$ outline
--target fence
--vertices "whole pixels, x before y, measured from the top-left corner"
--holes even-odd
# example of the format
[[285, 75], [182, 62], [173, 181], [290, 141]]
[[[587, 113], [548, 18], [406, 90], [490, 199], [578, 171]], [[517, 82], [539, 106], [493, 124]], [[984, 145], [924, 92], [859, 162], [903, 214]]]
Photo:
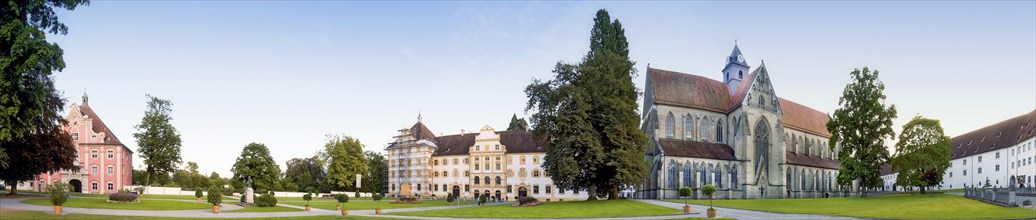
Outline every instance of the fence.
[[993, 204], [1010, 207], [1017, 207], [1020, 205], [1029, 206], [1036, 202], [1036, 193], [1033, 193], [1033, 188], [965, 188], [964, 193], [965, 197]]

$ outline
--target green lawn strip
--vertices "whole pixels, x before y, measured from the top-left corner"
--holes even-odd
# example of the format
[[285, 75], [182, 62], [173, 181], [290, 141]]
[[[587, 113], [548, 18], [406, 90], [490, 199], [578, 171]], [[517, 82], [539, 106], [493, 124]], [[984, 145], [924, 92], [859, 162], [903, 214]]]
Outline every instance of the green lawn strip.
[[[163, 200], [141, 200], [136, 203], [109, 203], [102, 199], [73, 198], [69, 198], [67, 202], [62, 206], [66, 207], [87, 208], [110, 209], [143, 210], [178, 210], [201, 209], [211, 208], [211, 205], [206, 203]], [[51, 206], [50, 199], [27, 199], [22, 201], [22, 203]]]
[[268, 207], [248, 206], [241, 209], [236, 210], [226, 211], [227, 212], [286, 212], [305, 211], [302, 209], [282, 206]]
[[527, 207], [512, 207], [508, 205], [494, 205], [488, 206], [411, 212], [389, 213], [393, 215], [432, 217], [475, 218], [592, 218], [615, 217], [650, 216], [681, 214], [680, 210], [629, 200], [603, 200], [596, 201], [547, 202], [537, 206]]
[[[55, 215], [50, 212], [31, 211], [7, 209], [0, 208], [0, 216], [4, 219], [45, 219], [68, 220], [183, 220], [210, 219], [208, 218], [187, 218], [165, 217], [147, 217], [125, 216], [97, 215], [75, 214], [71, 214]], [[387, 219], [392, 220], [393, 218], [354, 216], [323, 215], [324, 216], [311, 216], [256, 218], [224, 218], [227, 219], [266, 220], [318, 220], [357, 219], [361, 220], [372, 219]]]
[[[190, 195], [170, 195], [148, 194], [143, 195], [138, 198], [143, 200], [152, 199], [166, 199], [187, 200], [197, 200], [197, 197]], [[108, 199], [109, 194], [90, 194], [78, 193], [74, 193], [71, 195], [86, 198]], [[230, 200], [234, 200], [234, 199], [223, 195], [223, 200], [226, 201]], [[206, 197], [202, 197], [202, 202], [206, 202]]]
[[[347, 210], [372, 210], [376, 208], [388, 209], [405, 208], [428, 207], [441, 206], [445, 206], [449, 205], [445, 200], [423, 200], [421, 204], [392, 204], [388, 201], [382, 201], [378, 202], [370, 201], [351, 201], [343, 204]], [[315, 208], [330, 210], [335, 210], [338, 201], [331, 200], [329, 201], [311, 201], [310, 205]], [[306, 206], [306, 201], [290, 201], [282, 202], [281, 203], [300, 206]], [[461, 203], [462, 205], [475, 204], [477, 203], [470, 201]]]
[[[1036, 218], [1036, 211], [1023, 208], [1007, 208], [970, 199], [960, 196], [943, 194], [921, 195], [894, 194], [861, 198], [791, 199], [722, 200], [714, 200], [714, 206], [782, 213], [814, 214], [868, 218], [899, 219], [914, 219], [921, 218], [944, 219], [993, 219], [1016, 218]], [[709, 200], [689, 200], [689, 203], [700, 205], [709, 205]], [[683, 200], [666, 200], [672, 202], [683, 203]]]

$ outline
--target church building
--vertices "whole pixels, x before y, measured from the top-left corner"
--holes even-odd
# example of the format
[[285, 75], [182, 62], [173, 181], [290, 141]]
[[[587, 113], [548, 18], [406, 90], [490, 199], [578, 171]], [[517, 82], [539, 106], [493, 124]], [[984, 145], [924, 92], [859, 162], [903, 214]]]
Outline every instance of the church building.
[[646, 74], [642, 128], [652, 142], [645, 158], [651, 164], [649, 177], [633, 197], [642, 198], [678, 198], [678, 189], [685, 186], [692, 188], [694, 192], [692, 198], [705, 198], [700, 189], [707, 184], [712, 184], [718, 188], [715, 198], [726, 199], [765, 198], [811, 198], [844, 196], [836, 180], [839, 171], [838, 150], [830, 150], [827, 143], [831, 135], [826, 128], [829, 115], [778, 96], [771, 83], [770, 75], [764, 63], [753, 70], [736, 44], [721, 70], [723, 82], [703, 76], [648, 67]]

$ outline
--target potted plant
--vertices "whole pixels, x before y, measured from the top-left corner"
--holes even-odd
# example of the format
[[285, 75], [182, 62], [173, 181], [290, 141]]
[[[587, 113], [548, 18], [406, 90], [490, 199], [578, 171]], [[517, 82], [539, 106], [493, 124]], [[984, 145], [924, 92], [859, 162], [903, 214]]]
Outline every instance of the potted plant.
[[208, 189], [207, 202], [213, 205], [212, 208], [213, 213], [220, 213], [221, 204], [222, 200], [222, 196], [220, 192], [220, 188], [217, 186], [212, 186]]
[[60, 215], [62, 212], [62, 206], [67, 200], [69, 196], [67, 191], [68, 186], [64, 183], [60, 182], [54, 182], [54, 184], [47, 186], [47, 190], [49, 193], [49, 195], [55, 214]]
[[377, 204], [376, 208], [375, 209], [377, 215], [379, 215], [382, 213], [382, 209], [380, 207], [380, 202], [383, 198], [383, 195], [379, 193], [373, 193], [372, 196], [372, 200], [374, 200]]
[[454, 194], [447, 194], [446, 200], [448, 203], [448, 204], [452, 205], [452, 203], [453, 203], [455, 199], [453, 195]]
[[713, 196], [717, 189], [716, 187], [711, 184], [706, 184], [702, 189], [702, 191], [705, 195], [709, 197], [710, 201], [710, 207], [707, 211], [707, 214], [708, 218], [715, 218], [716, 216], [716, 212], [714, 208], [712, 207], [713, 203], [712, 202]]
[[311, 207], [310, 202], [312, 199], [312, 193], [308, 193], [302, 196], [303, 200], [307, 201], [307, 203], [305, 206], [305, 210], [307, 211], [311, 211]]
[[684, 198], [685, 202], [685, 206], [683, 206], [683, 213], [686, 214], [690, 214], [691, 212], [691, 208], [687, 203], [687, 198], [691, 196], [692, 192], [693, 192], [691, 188], [689, 187], [684, 186], [679, 189], [679, 196]]
[[483, 206], [486, 202], [487, 204], [488, 196], [487, 194], [486, 194], [482, 194], [479, 198], [479, 206]]
[[203, 193], [201, 188], [197, 188], [195, 192], [195, 196], [196, 196], [198, 202], [201, 202], [201, 198], [203, 197]]
[[343, 203], [347, 203], [349, 200], [349, 196], [343, 193], [344, 194], [337, 194], [335, 197], [339, 204], [336, 208], [338, 208], [341, 210], [341, 214], [344, 216], [346, 216], [348, 215], [348, 211], [343, 205]]

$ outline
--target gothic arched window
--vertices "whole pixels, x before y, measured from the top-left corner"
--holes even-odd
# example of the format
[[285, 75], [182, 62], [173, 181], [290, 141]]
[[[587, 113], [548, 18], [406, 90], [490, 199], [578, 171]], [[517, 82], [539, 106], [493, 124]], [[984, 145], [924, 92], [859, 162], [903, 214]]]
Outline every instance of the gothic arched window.
[[759, 97], [758, 102], [757, 100], [759, 106], [764, 106], [765, 101], [762, 95], [759, 95]]
[[714, 170], [714, 177], [715, 185], [717, 188], [718, 189], [722, 189], [723, 185], [722, 171], [722, 167], [720, 166], [716, 166]]
[[707, 132], [709, 129], [709, 121], [707, 117], [708, 116], [703, 116], [700, 120], [700, 126], [701, 134], [700, 136], [702, 141], [708, 141], [708, 138], [709, 136]]
[[702, 186], [703, 186], [706, 184], [708, 184], [707, 179], [708, 172], [707, 168], [705, 164], [701, 164], [700, 167], [700, 177], [699, 181]]
[[754, 146], [756, 147], [755, 151], [756, 153], [755, 157], [758, 158], [756, 167], [760, 169], [756, 172], [763, 177], [768, 177], [768, 172], [770, 141], [770, 134], [769, 125], [766, 119], [762, 118], [757, 124], [755, 129], [755, 133]]
[[694, 126], [692, 117], [688, 115], [684, 115], [683, 118], [684, 135], [684, 139], [689, 140], [693, 140], [693, 130]]
[[737, 166], [735, 165], [733, 166], [731, 166], [730, 178], [731, 184], [730, 188], [735, 189], [737, 189], [738, 183], [738, 175]]
[[723, 124], [721, 120], [719, 120], [717, 121], [716, 130], [716, 141], [719, 142], [723, 142]]
[[668, 174], [667, 183], [668, 188], [673, 189], [679, 188], [678, 187], [679, 182], [678, 174], [678, 168], [680, 165], [674, 161], [672, 161], [671, 160]]
[[666, 122], [665, 120], [666, 125], [665, 129], [666, 133], [665, 133], [667, 138], [672, 138], [674, 137], [675, 129], [675, 119], [672, 113], [669, 113], [666, 118]]
[[684, 183], [683, 185], [685, 186], [692, 187], [694, 186], [692, 182], [693, 182], [694, 176], [695, 175], [692, 164], [689, 162], [685, 164], [684, 165], [684, 175], [683, 179]]

